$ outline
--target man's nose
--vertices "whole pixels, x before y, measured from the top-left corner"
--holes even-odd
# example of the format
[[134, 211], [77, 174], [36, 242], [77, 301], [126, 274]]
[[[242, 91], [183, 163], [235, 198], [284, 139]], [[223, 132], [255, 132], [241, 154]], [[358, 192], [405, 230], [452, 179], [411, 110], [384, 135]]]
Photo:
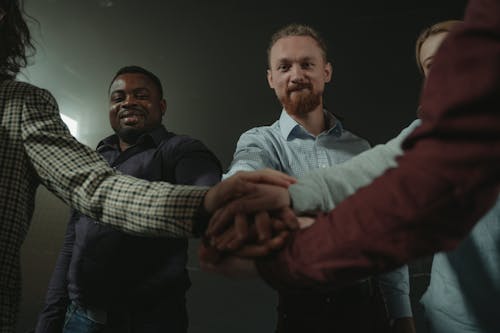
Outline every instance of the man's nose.
[[132, 95], [127, 95], [123, 101], [122, 103], [122, 107], [129, 107], [136, 106], [137, 104], [137, 99]]
[[303, 82], [305, 78], [305, 73], [303, 69], [299, 65], [295, 65], [290, 68], [291, 81], [294, 82]]

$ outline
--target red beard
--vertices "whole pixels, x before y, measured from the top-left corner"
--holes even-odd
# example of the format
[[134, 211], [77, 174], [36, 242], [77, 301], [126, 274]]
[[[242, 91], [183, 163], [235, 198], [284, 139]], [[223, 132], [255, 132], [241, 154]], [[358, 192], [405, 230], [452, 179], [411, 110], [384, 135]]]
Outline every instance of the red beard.
[[307, 89], [301, 90], [297, 92], [289, 92], [286, 97], [282, 97], [280, 101], [285, 109], [288, 113], [297, 116], [306, 114], [314, 110], [320, 105], [321, 101], [321, 93], [315, 94], [310, 90], [313, 88], [308, 86]]

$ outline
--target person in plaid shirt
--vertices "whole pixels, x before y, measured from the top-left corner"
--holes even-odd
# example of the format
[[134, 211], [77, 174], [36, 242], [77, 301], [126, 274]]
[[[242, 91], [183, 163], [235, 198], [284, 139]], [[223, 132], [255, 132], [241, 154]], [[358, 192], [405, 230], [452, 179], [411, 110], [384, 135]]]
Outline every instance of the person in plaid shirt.
[[[57, 103], [49, 92], [29, 84], [17, 81], [15, 77], [27, 62], [26, 49], [33, 49], [30, 33], [23, 16], [19, 0], [0, 0], [0, 139], [2, 143], [0, 152], [0, 333], [14, 332], [21, 291], [20, 262], [20, 249], [28, 230], [34, 207], [35, 192], [40, 183], [62, 200], [81, 212], [101, 222], [110, 224], [128, 233], [167, 237], [189, 237], [201, 235], [206, 227], [210, 214], [228, 201], [246, 194], [253, 194], [265, 185], [258, 185], [254, 182], [267, 182], [287, 187], [294, 179], [278, 172], [242, 173], [217, 185], [211, 189], [204, 187], [173, 185], [163, 182], [149, 182], [124, 175], [117, 174], [95, 151], [79, 143], [69, 132], [60, 117]], [[243, 211], [251, 212], [255, 207], [249, 205]], [[277, 206], [284, 204], [276, 202]]]

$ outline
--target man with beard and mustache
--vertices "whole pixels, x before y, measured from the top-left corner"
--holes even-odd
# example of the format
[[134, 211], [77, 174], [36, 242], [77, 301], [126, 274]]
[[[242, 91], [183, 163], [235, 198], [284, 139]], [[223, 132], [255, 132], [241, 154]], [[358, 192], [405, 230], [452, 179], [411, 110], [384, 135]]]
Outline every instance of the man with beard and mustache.
[[[129, 235], [95, 221], [73, 210], [68, 226], [64, 243], [51, 279], [44, 309], [39, 318], [37, 332], [155, 332], [163, 331], [183, 333], [187, 331], [187, 316], [185, 304], [185, 293], [191, 284], [186, 270], [188, 242], [186, 238], [149, 238]], [[110, 109], [109, 114], [110, 122], [115, 134], [103, 139], [98, 145], [97, 150], [112, 167], [126, 174], [151, 181], [166, 181], [173, 184], [212, 186], [220, 180], [221, 170], [219, 161], [200, 141], [167, 131], [161, 122], [166, 110], [166, 102], [163, 96], [161, 82], [154, 74], [140, 67], [130, 66], [120, 69], [112, 80], [109, 97]]]
[[[325, 168], [345, 161], [370, 148], [368, 142], [344, 129], [340, 121], [324, 108], [323, 95], [325, 84], [331, 80], [332, 67], [327, 58], [326, 44], [315, 30], [308, 26], [293, 24], [280, 29], [272, 36], [268, 50], [268, 63], [267, 77], [269, 85], [274, 91], [283, 108], [280, 119], [270, 126], [256, 127], [242, 134], [238, 142], [232, 163], [228, 172], [224, 177], [230, 176], [241, 170], [257, 170], [265, 168], [272, 168], [299, 178], [312, 169]], [[367, 279], [353, 284], [339, 291], [323, 290], [312, 293], [302, 293], [297, 291], [279, 292], [278, 321], [277, 332], [288, 332], [305, 330], [317, 332], [330, 332], [337, 321], [352, 322], [352, 331], [361, 332], [387, 332], [388, 316], [399, 321], [412, 321], [412, 316], [409, 296], [408, 271], [405, 267], [378, 277], [381, 283], [376, 279]], [[382, 296], [386, 299], [388, 314], [386, 312]], [[338, 304], [350, 311], [339, 311]], [[202, 247], [201, 253], [207, 250]]]

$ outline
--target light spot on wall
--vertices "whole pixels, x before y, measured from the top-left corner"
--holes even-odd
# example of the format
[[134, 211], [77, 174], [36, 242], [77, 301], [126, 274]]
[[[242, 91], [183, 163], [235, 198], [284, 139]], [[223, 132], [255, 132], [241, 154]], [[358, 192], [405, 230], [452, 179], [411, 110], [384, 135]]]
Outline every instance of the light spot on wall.
[[67, 126], [70, 132], [74, 137], [78, 139], [78, 123], [76, 120], [61, 113], [61, 117], [63, 121]]

